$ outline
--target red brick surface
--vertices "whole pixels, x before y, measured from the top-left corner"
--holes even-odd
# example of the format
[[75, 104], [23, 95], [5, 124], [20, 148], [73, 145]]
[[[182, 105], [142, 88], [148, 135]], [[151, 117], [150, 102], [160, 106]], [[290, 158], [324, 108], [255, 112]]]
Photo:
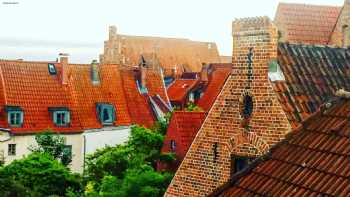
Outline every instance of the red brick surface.
[[214, 196], [220, 196], [224, 197], [233, 196], [349, 196], [350, 188], [349, 174], [350, 168], [350, 148], [349, 144], [350, 138], [350, 100], [340, 99], [335, 101], [330, 109], [325, 108], [320, 110], [311, 117], [303, 122], [301, 127], [295, 130], [284, 140], [276, 145], [270, 152], [255, 162], [247, 169], [232, 178], [230, 182], [218, 189]]
[[[257, 156], [264, 153], [274, 144], [283, 139], [285, 134], [289, 132], [290, 126], [268, 79], [268, 62], [272, 59], [277, 59], [277, 30], [267, 17], [261, 18], [252, 18], [236, 20], [233, 24], [233, 73], [227, 80], [196, 137], [166, 192], [166, 196], [205, 196], [212, 192], [215, 188], [224, 183], [230, 178], [231, 155], [252, 156]], [[250, 122], [250, 132], [241, 126], [242, 121], [241, 112], [243, 97], [246, 93], [253, 96], [254, 110]], [[247, 76], [248, 71], [247, 66], [247, 54], [252, 46], [254, 52], [253, 63], [253, 80], [251, 85], [251, 89], [245, 89], [248, 83]]]
[[334, 28], [329, 44], [332, 44], [338, 46], [344, 46], [343, 39], [344, 38], [343, 31], [342, 31], [344, 26], [350, 26], [350, 1], [348, 0], [346, 0], [339, 16], [337, 20], [336, 26]]

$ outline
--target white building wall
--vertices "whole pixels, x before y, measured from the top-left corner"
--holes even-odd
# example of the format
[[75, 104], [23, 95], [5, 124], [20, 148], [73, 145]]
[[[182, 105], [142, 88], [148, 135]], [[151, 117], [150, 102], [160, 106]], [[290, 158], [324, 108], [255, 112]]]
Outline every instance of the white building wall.
[[[107, 127], [102, 129], [88, 130], [83, 133], [75, 134], [61, 134], [66, 140], [66, 145], [72, 145], [72, 162], [70, 165], [71, 171], [82, 173], [84, 165], [84, 158], [87, 154], [91, 154], [97, 150], [103, 148], [108, 145], [109, 146], [113, 146], [119, 144], [125, 143], [128, 139], [130, 134], [131, 127]], [[35, 135], [9, 135], [9, 132], [0, 131], [0, 160], [4, 155], [5, 165], [6, 165], [12, 162], [13, 160], [22, 158], [26, 155], [30, 154], [31, 152], [28, 148], [32, 146], [36, 146]], [[16, 155], [8, 155], [8, 144], [16, 144]]]
[[131, 128], [132, 127], [105, 127], [107, 128], [92, 130], [88, 130], [83, 133], [85, 137], [86, 142], [85, 143], [86, 147], [85, 150], [85, 154], [89, 154], [93, 153], [98, 149], [104, 148], [106, 146], [114, 146], [118, 144], [122, 144], [126, 142], [128, 139], [130, 134]]
[[[22, 159], [26, 155], [30, 154], [31, 152], [28, 148], [32, 146], [37, 146], [35, 139], [35, 135], [17, 135], [11, 136], [6, 132], [0, 131], [0, 154], [2, 151], [4, 155], [5, 165], [10, 163], [16, 159]], [[82, 172], [83, 162], [83, 155], [81, 150], [83, 146], [83, 138], [82, 134], [62, 134], [61, 136], [65, 137], [67, 145], [72, 145], [72, 162], [69, 167], [75, 172]], [[8, 155], [8, 144], [16, 144], [16, 155]]]

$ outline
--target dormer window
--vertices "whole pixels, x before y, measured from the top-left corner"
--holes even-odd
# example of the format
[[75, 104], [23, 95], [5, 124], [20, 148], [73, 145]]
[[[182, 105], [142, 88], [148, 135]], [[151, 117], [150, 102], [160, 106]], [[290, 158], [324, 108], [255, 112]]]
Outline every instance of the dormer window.
[[62, 107], [52, 107], [48, 109], [52, 114], [52, 119], [54, 123], [57, 127], [64, 127], [69, 126], [70, 122], [70, 112], [68, 108]]
[[115, 109], [113, 105], [104, 103], [98, 103], [97, 106], [97, 114], [99, 119], [103, 126], [104, 125], [113, 125], [114, 121], [116, 120]]
[[50, 75], [55, 75], [57, 73], [56, 68], [54, 64], [49, 63], [48, 66], [48, 71]]
[[5, 109], [6, 113], [7, 111], [8, 123], [10, 127], [21, 127], [23, 123], [23, 111], [20, 107], [16, 106], [6, 106]]

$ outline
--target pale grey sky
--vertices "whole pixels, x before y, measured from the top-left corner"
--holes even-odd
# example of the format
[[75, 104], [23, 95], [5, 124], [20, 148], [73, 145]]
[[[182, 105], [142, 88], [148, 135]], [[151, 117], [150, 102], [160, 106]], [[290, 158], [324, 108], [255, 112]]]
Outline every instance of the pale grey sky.
[[0, 58], [7, 59], [23, 58], [29, 60], [55, 60], [59, 52], [65, 52], [70, 53], [72, 62], [87, 63], [93, 59], [97, 59], [103, 48], [103, 41], [107, 38], [109, 25], [117, 26], [118, 32], [123, 34], [155, 36], [187, 38], [192, 40], [205, 41], [212, 41], [218, 44], [220, 55], [231, 55], [231, 22], [236, 18], [266, 15], [273, 19], [277, 6], [279, 2], [287, 2], [313, 4], [341, 6], [345, 0], [146, 0], [16, 0], [0, 0]]

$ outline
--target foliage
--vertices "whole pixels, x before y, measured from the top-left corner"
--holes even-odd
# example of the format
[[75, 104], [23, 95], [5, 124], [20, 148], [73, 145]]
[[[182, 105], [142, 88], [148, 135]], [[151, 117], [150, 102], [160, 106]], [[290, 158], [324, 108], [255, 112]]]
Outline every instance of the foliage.
[[[45, 196], [54, 195], [63, 196], [68, 190], [76, 192], [80, 192], [82, 187], [80, 178], [77, 174], [73, 174], [63, 165], [58, 161], [53, 158], [52, 156], [47, 154], [33, 153], [27, 157], [20, 160], [15, 160], [10, 164], [4, 167], [1, 171], [0, 176], [11, 181], [16, 185], [12, 187], [17, 187], [18, 191], [18, 196], [25, 196], [24, 193], [30, 193], [30, 196]], [[5, 189], [10, 194], [12, 190]], [[16, 196], [14, 195], [8, 195], [11, 196]]]
[[198, 106], [194, 103], [193, 102], [189, 102], [187, 105], [187, 108], [186, 106], [185, 111], [194, 112], [200, 112], [204, 110]]
[[152, 130], [157, 132], [163, 135], [165, 135], [171, 118], [172, 114], [173, 113], [169, 112], [165, 114], [164, 120], [159, 120], [157, 121], [152, 129]]
[[32, 146], [28, 149], [35, 153], [43, 153], [51, 155], [53, 158], [58, 160], [62, 162], [62, 164], [66, 166], [70, 164], [72, 160], [72, 154], [71, 150], [66, 147], [65, 142], [65, 138], [48, 130], [48, 131], [43, 132], [36, 135], [35, 139], [38, 145], [37, 147]]
[[14, 178], [5, 174], [3, 169], [0, 169], [0, 192], [1, 190], [0, 196], [7, 197], [17, 197], [28, 196], [29, 194], [29, 193], [28, 189], [23, 186], [22, 184], [15, 180], [14, 179]]
[[114, 147], [107, 147], [94, 153], [94, 154], [87, 157], [87, 170], [88, 182], [85, 188], [85, 195], [90, 197], [99, 196], [162, 196], [171, 180], [172, 174], [162, 172], [156, 172], [156, 165], [158, 161], [172, 162], [175, 158], [174, 154], [161, 154], [160, 150], [163, 144], [164, 137], [159, 130], [152, 130], [142, 127], [136, 126], [131, 129], [131, 134], [127, 143], [122, 145], [118, 145]]

